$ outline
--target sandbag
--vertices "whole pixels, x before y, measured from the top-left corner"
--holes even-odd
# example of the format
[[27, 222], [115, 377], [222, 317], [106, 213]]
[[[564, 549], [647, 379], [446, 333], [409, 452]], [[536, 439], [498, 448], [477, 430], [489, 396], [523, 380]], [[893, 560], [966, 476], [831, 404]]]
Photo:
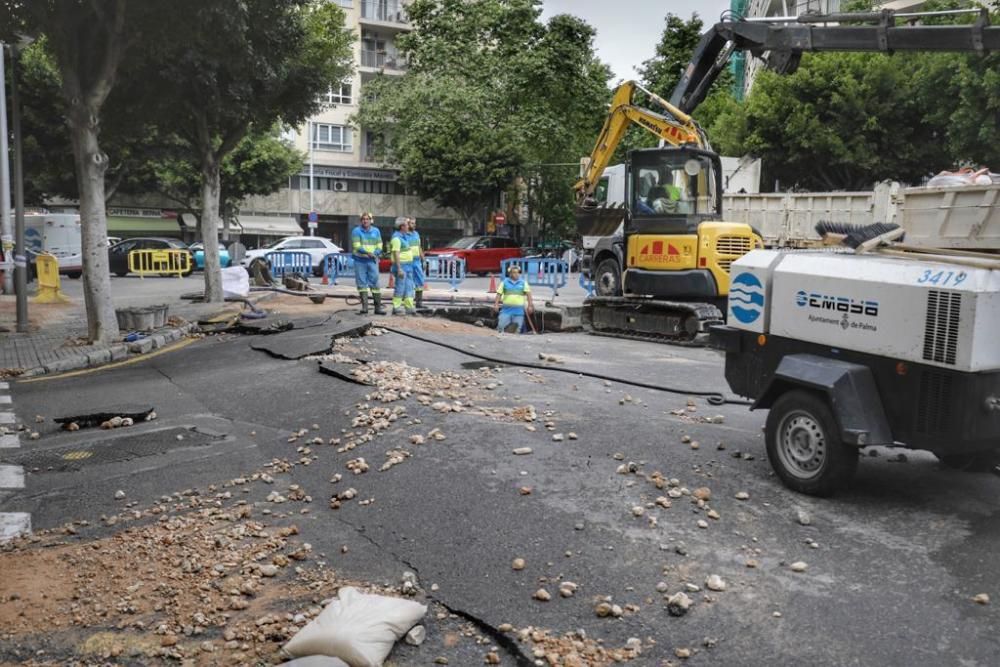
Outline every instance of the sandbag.
[[249, 276], [247, 270], [241, 266], [232, 266], [221, 270], [222, 278], [222, 289], [225, 296], [232, 296], [247, 297], [250, 292]]
[[416, 602], [393, 597], [364, 594], [350, 586], [339, 590], [338, 599], [334, 600], [312, 621], [289, 640], [283, 649], [292, 656], [324, 655], [339, 658], [352, 667], [380, 667], [396, 642], [426, 614], [427, 607]]

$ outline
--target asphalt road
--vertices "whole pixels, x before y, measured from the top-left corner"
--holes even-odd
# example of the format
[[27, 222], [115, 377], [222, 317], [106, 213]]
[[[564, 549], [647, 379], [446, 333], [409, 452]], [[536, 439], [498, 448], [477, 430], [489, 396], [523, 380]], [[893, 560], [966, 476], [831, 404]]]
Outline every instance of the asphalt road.
[[[246, 498], [264, 508], [267, 493], [297, 484], [315, 497], [311, 513], [297, 520], [303, 536], [340, 574], [365, 581], [398, 582], [402, 571], [415, 571], [427, 595], [485, 629], [508, 623], [565, 633], [579, 629], [613, 647], [637, 636], [647, 644], [634, 664], [655, 665], [675, 659], [675, 648], [693, 649], [690, 665], [995, 665], [1000, 654], [997, 607], [972, 603], [972, 596], [985, 592], [1000, 600], [1000, 478], [946, 470], [929, 454], [908, 451], [906, 463], [891, 463], [888, 449], [864, 458], [852, 488], [830, 500], [805, 497], [782, 488], [768, 465], [760, 433], [765, 416], [734, 405], [712, 407], [683, 393], [724, 389], [721, 357], [712, 351], [568, 334], [502, 338], [456, 326], [430, 336], [478, 354], [537, 364], [539, 352], [560, 357], [554, 366], [675, 387], [682, 393], [670, 394], [560, 372], [504, 367], [482, 382], [500, 383], [480, 405], [533, 405], [540, 415], [536, 429], [467, 412], [442, 414], [411, 399], [399, 403], [422, 424], [398, 424], [375, 441], [340, 455], [329, 445], [315, 448], [316, 461], [276, 476], [275, 485], [255, 484]], [[372, 389], [320, 374], [315, 360], [286, 361], [250, 349], [251, 337], [218, 337], [121, 368], [12, 386], [18, 416], [76, 414], [123, 402], [155, 405], [159, 420], [128, 429], [127, 435], [148, 434], [149, 444], [129, 461], [115, 455], [115, 439], [127, 432], [61, 432], [51, 420], [40, 426], [41, 440], [23, 444], [28, 487], [0, 498], [0, 511], [30, 511], [36, 530], [87, 517], [93, 523], [75, 539], [91, 539], [115, 531], [95, 519], [120, 510], [116, 489], [143, 503], [186, 488], [204, 488], [253, 471], [275, 458], [298, 458], [288, 433], [317, 423], [324, 438], [341, 432]], [[400, 360], [438, 372], [474, 373], [475, 358], [391, 333], [362, 341], [366, 360]], [[428, 643], [418, 649], [400, 643], [392, 656], [398, 665], [425, 665], [444, 654], [453, 666], [482, 664], [485, 648], [444, 643], [448, 621], [428, 617]], [[667, 509], [650, 504], [665, 493], [646, 478], [656, 470], [685, 488], [710, 487], [714, 520], [686, 494]], [[440, 427], [448, 439], [412, 448], [413, 457], [385, 472], [376, 471], [387, 449], [407, 445], [410, 434]], [[346, 503], [336, 512], [326, 507], [337, 471], [372, 504]], [[692, 609], [684, 617], [669, 616], [658, 582], [673, 594], [695, 584]], [[68, 448], [89, 448], [96, 453], [74, 471], [46, 470]], [[613, 604], [637, 606], [621, 618], [598, 618], [593, 611], [596, 596], [612, 596]], [[360, 454], [372, 464], [371, 472], [351, 477], [344, 463]], [[580, 439], [555, 442], [542, 424], [548, 420]], [[509, 647], [500, 646], [504, 664], [532, 664]], [[721, 575], [727, 590], [712, 593], [703, 586], [709, 574]], [[579, 584], [575, 597], [559, 597], [560, 579]], [[531, 598], [540, 585], [554, 596], [548, 603]], [[526, 559], [524, 571], [511, 570], [515, 557]], [[632, 461], [639, 474], [615, 473]], [[512, 449], [528, 446], [533, 454], [514, 457]], [[805, 573], [789, 569], [796, 560], [808, 563]], [[186, 441], [173, 440], [180, 427], [192, 436]]]

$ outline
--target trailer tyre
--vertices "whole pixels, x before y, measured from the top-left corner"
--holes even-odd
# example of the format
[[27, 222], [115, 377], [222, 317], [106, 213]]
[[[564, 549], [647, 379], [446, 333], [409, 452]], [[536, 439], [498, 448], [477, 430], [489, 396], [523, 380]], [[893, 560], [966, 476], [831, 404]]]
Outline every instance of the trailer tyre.
[[605, 297], [619, 296], [622, 294], [621, 277], [621, 273], [619, 269], [618, 262], [615, 258], [607, 258], [600, 262], [595, 273], [594, 278], [595, 285], [598, 296]]
[[773, 468], [786, 486], [801, 493], [817, 496], [829, 496], [845, 485], [856, 472], [859, 450], [846, 444], [840, 438], [838, 425], [824, 398], [816, 393], [803, 390], [792, 390], [779, 397], [770, 410], [766, 423], [765, 433], [767, 454]]

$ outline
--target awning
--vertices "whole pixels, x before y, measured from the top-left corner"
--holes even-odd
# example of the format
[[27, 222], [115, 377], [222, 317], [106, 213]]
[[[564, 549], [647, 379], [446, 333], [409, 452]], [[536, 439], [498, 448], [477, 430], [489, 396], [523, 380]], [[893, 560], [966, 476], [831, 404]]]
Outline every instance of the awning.
[[241, 216], [238, 221], [243, 233], [267, 236], [299, 236], [303, 234], [303, 229], [295, 219], [290, 217], [246, 216]]
[[110, 216], [107, 219], [107, 228], [109, 232], [125, 233], [136, 236], [161, 235], [165, 234], [178, 235], [181, 230], [177, 220], [167, 218]]

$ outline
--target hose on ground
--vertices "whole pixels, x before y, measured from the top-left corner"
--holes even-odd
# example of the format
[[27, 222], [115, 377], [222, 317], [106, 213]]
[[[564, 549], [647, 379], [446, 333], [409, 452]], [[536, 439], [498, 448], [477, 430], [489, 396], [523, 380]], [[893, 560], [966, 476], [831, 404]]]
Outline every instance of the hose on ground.
[[399, 335], [452, 350], [468, 356], [499, 365], [534, 369], [544, 371], [553, 371], [613, 382], [630, 386], [680, 395], [701, 397], [705, 399], [707, 403], [714, 406], [725, 405], [752, 405], [752, 402], [740, 399], [727, 398], [722, 392], [694, 390], [653, 384], [612, 376], [569, 368], [549, 366], [530, 362], [515, 361], [496, 358], [470, 351], [448, 343], [428, 338], [409, 332], [380, 324], [377, 327]]

